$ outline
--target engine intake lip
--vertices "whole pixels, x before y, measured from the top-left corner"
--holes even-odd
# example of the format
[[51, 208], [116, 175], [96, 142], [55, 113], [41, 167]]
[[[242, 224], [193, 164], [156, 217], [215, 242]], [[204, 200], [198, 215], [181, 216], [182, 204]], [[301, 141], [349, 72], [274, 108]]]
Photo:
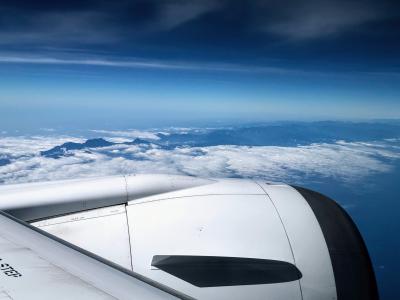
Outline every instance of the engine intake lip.
[[372, 265], [368, 251], [361, 235], [355, 224], [349, 215], [333, 200], [319, 193], [301, 187], [293, 186], [304, 198], [307, 201], [314, 213], [323, 233], [329, 252], [335, 279], [337, 295], [337, 300], [352, 300], [356, 299], [371, 300], [378, 300], [379, 298], [377, 285]]

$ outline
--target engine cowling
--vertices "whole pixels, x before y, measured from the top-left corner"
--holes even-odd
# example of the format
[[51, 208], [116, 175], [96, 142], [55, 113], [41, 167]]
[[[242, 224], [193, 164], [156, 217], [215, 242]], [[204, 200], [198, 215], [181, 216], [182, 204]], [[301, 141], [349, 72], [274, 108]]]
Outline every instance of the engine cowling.
[[[71, 213], [71, 207], [77, 208], [76, 203], [69, 207], [65, 215], [46, 218], [32, 223], [39, 228], [120, 265], [197, 299], [285, 299], [322, 300], [379, 299], [374, 274], [366, 247], [356, 226], [344, 210], [332, 200], [318, 193], [302, 188], [281, 184], [239, 179], [192, 180], [187, 178], [166, 176], [163, 189], [153, 192], [151, 186], [146, 186], [146, 194], [134, 193], [135, 188], [144, 189], [138, 186], [138, 177], [125, 178], [127, 194], [116, 188], [119, 200], [106, 205], [107, 199], [98, 202], [86, 192], [89, 203], [90, 210], [84, 209]], [[45, 208], [60, 212], [59, 202], [48, 201]], [[106, 186], [107, 180], [103, 179], [97, 182], [103, 190]], [[27, 212], [18, 208], [17, 213], [27, 216]], [[90, 182], [90, 188], [96, 187], [96, 180]], [[147, 177], [146, 185], [151, 185], [151, 178]], [[42, 212], [39, 205], [34, 212]], [[47, 190], [46, 197], [52, 199]], [[51, 191], [56, 190], [54, 182]]]

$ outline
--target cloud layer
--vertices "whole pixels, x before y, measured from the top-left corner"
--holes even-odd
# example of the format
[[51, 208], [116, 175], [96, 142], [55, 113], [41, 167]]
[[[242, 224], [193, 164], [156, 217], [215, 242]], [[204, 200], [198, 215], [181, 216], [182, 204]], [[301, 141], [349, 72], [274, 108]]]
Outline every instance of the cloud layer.
[[[68, 141], [83, 142], [83, 138], [65, 137], [45, 137], [0, 137], [0, 157], [11, 162], [0, 167], [0, 182], [5, 184], [107, 175], [139, 173], [158, 173], [181, 174], [205, 177], [234, 177], [261, 178], [274, 181], [299, 182], [321, 178], [329, 178], [343, 182], [352, 182], [361, 180], [367, 176], [390, 171], [392, 167], [392, 162], [400, 158], [399, 140], [376, 142], [351, 142], [319, 143], [303, 146], [284, 147], [278, 146], [244, 146], [224, 145], [204, 147], [179, 147], [168, 149], [152, 144], [127, 145], [123, 144], [100, 148], [76, 150], [59, 159], [48, 158], [40, 156], [40, 152]], [[148, 132], [141, 133], [136, 131], [137, 136], [155, 137]], [[124, 139], [128, 133], [122, 132], [119, 139]], [[114, 138], [118, 139], [118, 132], [112, 132]]]

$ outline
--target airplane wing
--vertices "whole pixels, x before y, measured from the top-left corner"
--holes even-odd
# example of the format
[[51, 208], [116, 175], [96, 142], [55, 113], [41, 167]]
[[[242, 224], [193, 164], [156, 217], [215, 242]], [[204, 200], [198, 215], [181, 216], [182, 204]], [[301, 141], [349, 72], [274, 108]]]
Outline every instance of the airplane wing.
[[190, 299], [187, 296], [137, 274], [119, 267], [56, 237], [48, 234], [43, 231], [0, 211], [0, 299], [24, 300], [29, 299], [56, 299], [60, 300], [83, 299]]

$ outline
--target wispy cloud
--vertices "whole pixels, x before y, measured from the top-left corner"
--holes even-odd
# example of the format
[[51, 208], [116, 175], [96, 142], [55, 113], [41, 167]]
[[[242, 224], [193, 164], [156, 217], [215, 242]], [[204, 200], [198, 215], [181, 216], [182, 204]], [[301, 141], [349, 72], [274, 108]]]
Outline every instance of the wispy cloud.
[[165, 1], [162, 3], [160, 5], [158, 20], [156, 21], [157, 29], [160, 30], [170, 30], [197, 18], [208, 12], [212, 11], [222, 6], [222, 3], [215, 0], [204, 0], [196, 1]]
[[199, 17], [204, 14], [220, 6], [217, 0], [197, 0], [191, 1], [169, 0], [160, 2], [151, 0], [147, 1], [128, 0], [117, 3], [113, 3], [109, 1], [85, 2], [68, 2], [60, 1], [56, 3], [45, 2], [38, 0], [35, 6], [22, 2], [10, 3], [0, 3], [0, 18], [5, 26], [0, 26], [0, 45], [7, 45], [105, 45], [114, 44], [122, 41], [126, 43], [141, 37], [155, 33], [169, 31]]
[[257, 18], [255, 22], [259, 22], [261, 30], [288, 38], [293, 40], [306, 40], [327, 37], [333, 34], [345, 33], [346, 31], [351, 30], [366, 23], [384, 18], [389, 14], [384, 4], [370, 1], [356, 1], [352, 0], [348, 1], [318, 0], [309, 0], [296, 3], [289, 1], [282, 1], [281, 6], [274, 6], [271, 2], [259, 1], [258, 5], [263, 11], [274, 8], [277, 16], [270, 19]]
[[12, 56], [0, 56], [0, 63], [17, 64], [31, 64], [54, 65], [63, 65], [90, 66], [107, 67], [128, 68], [137, 69], [135, 68], [156, 69], [198, 71], [209, 71], [232, 72], [250, 72], [282, 74], [305, 74], [309, 72], [298, 70], [294, 70], [276, 67], [263, 67], [244, 65], [227, 64], [219, 63], [221, 64], [184, 62], [174, 62], [151, 60], [116, 60], [99, 58], [101, 59], [71, 59], [47, 57]]
[[[94, 10], [84, 10], [60, 11], [48, 9], [44, 10], [24, 10], [24, 6], [12, 9], [8, 8], [3, 8], [0, 3], [0, 15], [3, 21], [7, 26], [3, 26], [0, 30], [0, 45], [74, 45], [78, 44], [89, 45], [107, 44], [114, 43], [120, 40], [121, 34], [112, 26], [105, 26], [110, 20], [108, 13]], [[15, 19], [19, 20], [17, 23]]]
[[133, 61], [115, 61], [111, 60], [91, 59], [65, 59], [45, 57], [30, 57], [0, 56], [0, 63], [9, 63], [32, 64], [38, 64], [61, 65], [83, 65], [94, 66], [113, 67], [136, 68], [146, 68], [169, 69], [193, 69], [194, 67], [181, 64], [167, 63], [155, 62]]
[[[315, 39], [335, 33], [345, 32], [355, 26], [363, 25], [368, 22], [398, 15], [398, 4], [392, 0], [373, 1], [345, 0], [322, 0], [292, 1], [288, 0], [272, 1], [256, 0], [252, 1], [202, 0], [183, 1], [179, 0], [148, 1], [128, 0], [116, 3], [110, 1], [84, 2], [71, 1], [63, 3], [53, 3], [37, 0], [37, 6], [46, 9], [39, 9], [22, 1], [0, 4], [0, 16], [4, 25], [0, 29], [0, 44], [11, 44], [37, 43], [66, 44], [72, 43], [85, 44], [108, 44], [123, 40], [128, 41], [147, 34], [170, 31], [188, 23], [198, 20], [210, 12], [216, 14], [218, 19], [235, 20], [233, 24], [239, 25], [245, 31], [262, 31], [286, 37], [300, 39]], [[198, 29], [207, 31], [207, 19], [198, 24]]]
[[394, 72], [369, 71], [347, 70], [343, 72], [335, 71], [323, 71], [312, 69], [299, 69], [270, 66], [261, 66], [237, 64], [221, 63], [198, 63], [181, 61], [179, 62], [154, 60], [119, 60], [103, 58], [91, 58], [71, 59], [65, 58], [43, 57], [21, 56], [5, 56], [0, 54], [0, 64], [20, 64], [43, 65], [58, 65], [81, 66], [113, 68], [142, 69], [166, 70], [187, 71], [210, 72], [250, 73], [263, 75], [283, 75], [306, 76], [339, 76], [341, 77], [359, 75], [363, 76], [398, 77], [400, 73], [393, 71]]
[[[263, 1], [194, 0], [190, 1], [175, 0], [155, 1], [126, 0], [116, 4], [111, 1], [84, 2], [68, 1], [38, 1], [33, 6], [22, 1], [8, 1], [0, 4], [0, 43], [4, 51], [0, 54], [0, 63], [10, 63], [101, 66], [106, 67], [137, 68], [236, 72], [256, 72], [268, 74], [321, 75], [333, 75], [334, 71], [329, 74], [308, 69], [313, 66], [336, 70], [326, 64], [332, 57], [319, 64], [318, 59], [324, 56], [318, 45], [309, 43], [327, 37], [344, 35], [351, 31], [359, 37], [358, 43], [364, 45], [368, 37], [383, 37], [382, 45], [390, 51], [397, 40], [396, 31], [385, 30], [385, 21], [399, 17], [399, 3], [393, 0], [372, 1], [349, 0]], [[82, 57], [85, 53], [101, 53], [108, 52], [121, 59]], [[373, 30], [384, 30], [385, 34], [372, 32], [369, 23], [381, 22], [383, 29], [378, 28]], [[36, 49], [28, 54], [36, 53], [42, 56], [17, 55], [12, 53], [27, 53], [25, 49]], [[148, 59], [122, 59], [128, 53]], [[225, 61], [231, 64], [217, 63], [222, 53], [227, 53]], [[396, 72], [391, 73], [381, 69], [383, 76], [399, 76]], [[310, 48], [311, 56], [304, 55], [303, 44]], [[58, 49], [71, 49], [69, 56], [64, 56]], [[282, 58], [281, 63], [265, 63], [267, 58], [272, 60]], [[374, 67], [363, 62], [360, 68], [369, 69]], [[345, 73], [356, 65], [343, 67]], [[339, 58], [344, 51], [333, 51]], [[310, 63], [296, 65], [297, 60]], [[365, 51], [368, 56], [376, 51]], [[8, 49], [12, 55], [3, 55]], [[46, 48], [54, 51], [39, 51]], [[81, 52], [72, 49], [86, 49]], [[214, 56], [215, 61], [208, 60]], [[156, 59], [161, 57], [166, 61]]]

